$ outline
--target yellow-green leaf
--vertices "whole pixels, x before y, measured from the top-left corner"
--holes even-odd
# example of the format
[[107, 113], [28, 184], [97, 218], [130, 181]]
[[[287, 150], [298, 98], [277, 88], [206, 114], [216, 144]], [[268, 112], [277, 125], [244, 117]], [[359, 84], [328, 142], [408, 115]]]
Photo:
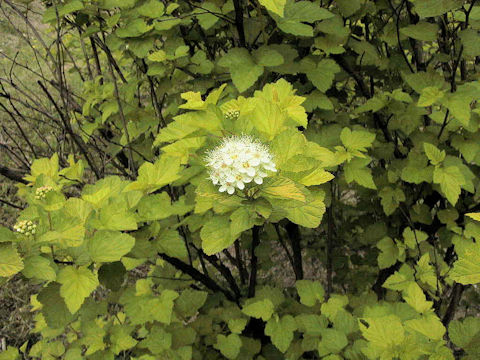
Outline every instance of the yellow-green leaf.
[[298, 186], [290, 179], [281, 177], [277, 177], [277, 178], [265, 183], [260, 192], [265, 196], [268, 197], [283, 199], [290, 199], [299, 201], [304, 202], [306, 201], [306, 196]]
[[62, 269], [58, 274], [57, 281], [61, 284], [60, 293], [66, 304], [69, 310], [72, 314], [76, 313], [83, 303], [86, 297], [88, 297], [97, 287], [99, 283], [96, 275], [91, 272], [87, 267], [81, 267], [77, 268], [73, 266], [69, 266]]
[[429, 311], [432, 307], [432, 302], [426, 300], [426, 296], [418, 284], [413, 281], [404, 291], [403, 297], [405, 301], [419, 313], [423, 314]]
[[297, 328], [296, 323], [294, 319], [291, 315], [286, 315], [281, 318], [276, 317], [269, 319], [265, 328], [265, 334], [271, 337], [272, 342], [282, 353], [286, 352], [290, 345], [293, 339], [293, 333]]
[[284, 9], [286, 2], [286, 0], [259, 0], [260, 4], [264, 6], [270, 11], [282, 17], [283, 17], [284, 13]]
[[298, 182], [306, 186], [319, 185], [327, 182], [333, 179], [334, 175], [320, 168], [316, 168], [308, 174], [302, 177]]
[[166, 52], [162, 50], [158, 50], [148, 56], [148, 60], [156, 62], [162, 62], [166, 60], [167, 58]]
[[477, 221], [480, 221], [480, 213], [468, 213], [466, 214], [465, 215]]
[[139, 175], [136, 181], [126, 186], [123, 191], [125, 192], [135, 190], [141, 190], [150, 193], [176, 180], [180, 177], [179, 173], [180, 169], [180, 159], [163, 155], [159, 160], [157, 160], [154, 164], [147, 162], [142, 165], [139, 170]]
[[317, 301], [322, 302], [324, 297], [324, 290], [322, 286], [319, 282], [308, 280], [297, 280], [296, 285], [297, 291], [300, 297], [300, 302], [307, 306], [314, 306]]
[[118, 261], [132, 249], [135, 243], [135, 238], [127, 234], [114, 231], [102, 231], [96, 231], [93, 237], [88, 240], [87, 247], [90, 257], [96, 262], [111, 262]]
[[241, 338], [236, 334], [230, 334], [227, 336], [220, 334], [217, 337], [217, 343], [213, 346], [217, 349], [228, 359], [236, 359], [240, 351], [242, 344]]
[[25, 258], [25, 266], [22, 272], [27, 278], [34, 278], [38, 279], [51, 281], [55, 280], [56, 276], [55, 270], [52, 266], [52, 264], [50, 260], [44, 257], [37, 255]]
[[230, 222], [228, 216], [215, 216], [205, 223], [200, 232], [200, 236], [202, 240], [202, 247], [204, 251], [208, 255], [212, 255], [221, 251], [227, 248], [232, 245], [235, 239], [232, 236], [230, 232]]
[[424, 145], [424, 149], [426, 154], [432, 165], [438, 165], [443, 162], [446, 156], [446, 152], [444, 150], [440, 151], [436, 146], [426, 142], [422, 145]]
[[274, 305], [270, 299], [263, 299], [263, 300], [252, 302], [246, 305], [242, 309], [243, 313], [249, 316], [267, 321], [271, 318], [274, 310]]
[[18, 253], [16, 249], [9, 243], [0, 244], [0, 277], [8, 277], [13, 275], [21, 271], [24, 267], [23, 262]]
[[480, 243], [462, 239], [455, 242], [455, 250], [458, 256], [458, 260], [454, 264], [453, 268], [450, 273], [451, 279], [465, 285], [480, 283]]

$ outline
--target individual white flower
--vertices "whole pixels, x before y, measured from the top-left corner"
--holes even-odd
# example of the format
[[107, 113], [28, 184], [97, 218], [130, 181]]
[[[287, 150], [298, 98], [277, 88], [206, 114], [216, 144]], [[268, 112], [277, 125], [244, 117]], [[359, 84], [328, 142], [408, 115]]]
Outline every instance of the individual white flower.
[[254, 182], [258, 184], [262, 184], [263, 182], [263, 178], [261, 176], [257, 176], [254, 178]]
[[268, 176], [268, 172], [275, 172], [277, 171], [271, 154], [268, 147], [262, 144], [257, 140], [250, 136], [233, 136], [224, 139], [222, 143], [214, 149], [207, 153], [206, 164], [210, 170], [209, 177], [214, 185], [219, 185], [219, 191], [233, 194], [235, 189], [244, 190], [246, 185], [253, 181], [257, 184], [262, 184], [264, 178]]
[[232, 194], [235, 192], [234, 184], [229, 182], [226, 182], [226, 183], [220, 186], [219, 191], [222, 192], [226, 192], [231, 195]]
[[264, 169], [274, 172], [278, 171], [277, 170], [274, 163], [271, 161], [267, 162], [267, 163], [263, 165]]
[[241, 165], [239, 169], [238, 170], [242, 173], [246, 173], [248, 176], [253, 177], [255, 176], [256, 170], [255, 166], [249, 162], [251, 161], [249, 160], [245, 160]]

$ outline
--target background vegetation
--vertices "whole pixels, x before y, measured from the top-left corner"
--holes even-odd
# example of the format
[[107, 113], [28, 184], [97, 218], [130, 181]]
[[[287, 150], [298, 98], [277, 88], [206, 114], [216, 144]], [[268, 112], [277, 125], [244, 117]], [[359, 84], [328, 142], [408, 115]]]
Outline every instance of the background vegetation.
[[[325, 0], [319, 1], [251, 0], [171, 1], [145, 0], [72, 0], [56, 1], [3, 0], [0, 4], [0, 27], [3, 37], [0, 52], [0, 202], [0, 273], [2, 305], [0, 312], [0, 359], [34, 358], [49, 359], [366, 359], [477, 359], [480, 355], [480, 321], [478, 317], [480, 270], [479, 178], [480, 136], [478, 65], [480, 53], [480, 5], [474, 0]], [[260, 185], [252, 185], [230, 196], [209, 182], [204, 156], [226, 136], [250, 134], [268, 146], [279, 170]]]

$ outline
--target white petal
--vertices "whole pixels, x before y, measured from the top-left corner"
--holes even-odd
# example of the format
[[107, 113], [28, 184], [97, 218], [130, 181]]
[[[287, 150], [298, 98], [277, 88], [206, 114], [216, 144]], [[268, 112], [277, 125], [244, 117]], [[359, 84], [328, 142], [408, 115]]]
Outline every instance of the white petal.
[[225, 192], [227, 190], [227, 186], [225, 185], [223, 185], [219, 188], [219, 192]]
[[245, 177], [241, 180], [245, 183], [250, 183], [252, 180], [253, 179], [249, 177]]
[[249, 162], [252, 166], [256, 166], [260, 165], [261, 162], [260, 161], [258, 158], [254, 158], [249, 161]]
[[234, 187], [230, 186], [226, 188], [228, 189], [227, 190], [228, 194], [232, 195], [235, 191]]
[[264, 165], [264, 169], [271, 171], [276, 172], [276, 169], [274, 164], [273, 163], [269, 163]]
[[263, 178], [259, 176], [258, 176], [254, 178], [255, 183], [260, 184], [264, 183], [263, 182]]
[[248, 176], [253, 177], [254, 177], [256, 172], [254, 168], [248, 168], [247, 171]]
[[245, 187], [244, 183], [241, 181], [237, 181], [237, 182], [236, 184], [238, 189], [243, 190]]

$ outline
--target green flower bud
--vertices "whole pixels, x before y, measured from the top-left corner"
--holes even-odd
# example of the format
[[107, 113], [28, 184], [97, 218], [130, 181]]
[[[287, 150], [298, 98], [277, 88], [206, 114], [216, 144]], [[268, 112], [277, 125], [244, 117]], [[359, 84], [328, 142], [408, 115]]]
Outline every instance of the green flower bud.
[[226, 111], [224, 115], [226, 120], [233, 120], [231, 121], [237, 120], [240, 114], [240, 111], [238, 110], [232, 110], [234, 109]]
[[19, 233], [27, 236], [31, 236], [35, 234], [37, 225], [35, 224], [30, 220], [24, 220], [17, 222], [14, 226], [14, 230]]
[[41, 200], [45, 198], [48, 193], [54, 190], [53, 187], [49, 186], [43, 186], [38, 188], [37, 187], [35, 194], [35, 199], [37, 200]]

